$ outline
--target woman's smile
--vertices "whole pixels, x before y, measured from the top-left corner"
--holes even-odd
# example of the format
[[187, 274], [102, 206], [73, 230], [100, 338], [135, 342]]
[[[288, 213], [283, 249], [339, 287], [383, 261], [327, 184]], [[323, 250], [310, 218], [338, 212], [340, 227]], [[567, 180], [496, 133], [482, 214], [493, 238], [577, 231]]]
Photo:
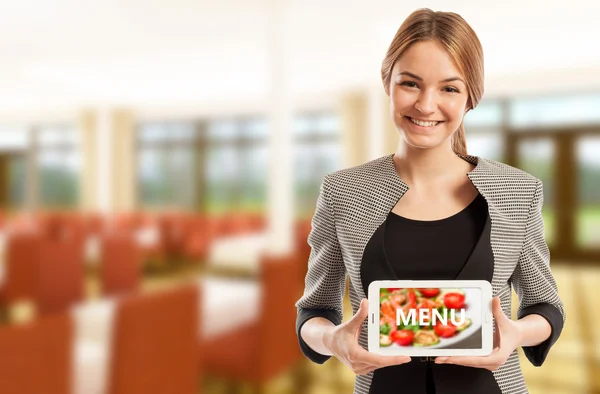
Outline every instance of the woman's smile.
[[408, 116], [404, 116], [408, 121], [413, 128], [420, 131], [432, 131], [436, 129], [437, 127], [443, 123], [443, 121], [425, 121], [414, 118]]

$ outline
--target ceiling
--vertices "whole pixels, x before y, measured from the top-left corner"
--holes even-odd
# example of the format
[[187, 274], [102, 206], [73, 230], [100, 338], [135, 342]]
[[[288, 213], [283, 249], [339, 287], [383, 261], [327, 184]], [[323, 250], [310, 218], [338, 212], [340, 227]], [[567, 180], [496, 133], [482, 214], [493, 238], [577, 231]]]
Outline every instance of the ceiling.
[[559, 86], [575, 89], [600, 85], [600, 52], [594, 39], [600, 36], [600, 25], [587, 2], [576, 0], [561, 2], [510, 0], [501, 2], [457, 0], [449, 8], [444, 1], [413, 1], [409, 7], [405, 2], [385, 0], [305, 0], [301, 1], [251, 0], [209, 2], [202, 0], [137, 0], [123, 1], [55, 0], [51, 2], [39, 0], [0, 1], [0, 109], [40, 108], [95, 104], [155, 104], [266, 99], [273, 87], [289, 86], [292, 95], [307, 96], [363, 86], [377, 86], [381, 59], [400, 23], [414, 9], [426, 6], [436, 10], [453, 11], [462, 15], [475, 29], [484, 47], [487, 92], [507, 94]]

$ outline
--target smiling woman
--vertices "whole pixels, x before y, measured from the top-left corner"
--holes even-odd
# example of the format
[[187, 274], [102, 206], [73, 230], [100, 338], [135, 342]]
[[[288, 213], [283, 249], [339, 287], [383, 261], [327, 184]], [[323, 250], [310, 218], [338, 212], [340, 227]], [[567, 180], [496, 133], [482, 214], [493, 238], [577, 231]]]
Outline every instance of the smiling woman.
[[[466, 137], [462, 120], [467, 111], [475, 108], [483, 96], [484, 86], [483, 50], [475, 32], [459, 15], [452, 13], [436, 13], [438, 23], [435, 23], [430, 12], [421, 10], [412, 14], [399, 29], [390, 46], [382, 63], [381, 75], [385, 91], [390, 96], [392, 117], [396, 126], [402, 131], [406, 143], [417, 146], [436, 144], [451, 136], [452, 149], [455, 153], [466, 154]], [[436, 136], [419, 137], [424, 133], [430, 134], [435, 130]]]
[[[550, 257], [544, 235], [542, 182], [524, 171], [490, 159], [468, 155], [463, 120], [466, 113], [478, 105], [484, 91], [483, 50], [475, 32], [459, 14], [421, 9], [408, 16], [395, 35], [382, 63], [381, 75], [384, 88], [390, 99], [390, 115], [401, 137], [396, 152], [360, 165], [327, 174], [322, 183], [308, 243], [311, 247], [304, 295], [298, 302], [297, 329], [302, 350], [311, 360], [321, 363], [333, 355], [357, 373], [354, 394], [383, 394], [397, 391], [400, 384], [405, 392], [425, 394], [455, 393], [524, 394], [528, 392], [520, 367], [517, 348], [522, 346], [525, 356], [535, 365], [540, 367], [561, 332], [566, 316], [550, 266]], [[492, 286], [496, 341], [494, 351], [486, 356], [453, 356], [421, 359], [379, 355], [367, 351], [367, 339], [365, 290], [376, 280], [487, 280]], [[384, 332], [377, 333], [384, 345], [416, 343], [420, 346], [433, 346], [442, 338], [452, 336], [461, 326], [450, 321], [442, 326], [421, 325], [414, 333], [398, 322], [393, 303], [412, 308], [424, 303], [410, 293], [391, 298], [382, 308], [391, 312]], [[342, 323], [342, 303], [347, 275], [354, 317]], [[445, 307], [461, 308], [464, 301], [460, 295], [445, 294]], [[518, 294], [517, 322], [511, 319], [511, 289]]]

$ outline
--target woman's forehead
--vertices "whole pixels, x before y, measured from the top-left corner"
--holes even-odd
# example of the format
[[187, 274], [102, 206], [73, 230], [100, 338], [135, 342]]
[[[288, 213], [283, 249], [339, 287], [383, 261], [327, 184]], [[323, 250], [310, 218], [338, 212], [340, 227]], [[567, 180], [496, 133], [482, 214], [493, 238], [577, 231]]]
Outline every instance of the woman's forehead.
[[464, 77], [446, 50], [440, 44], [435, 41], [422, 41], [411, 45], [400, 57], [396, 62], [393, 69], [394, 77], [403, 72], [407, 72], [418, 76], [424, 80], [432, 79], [436, 81], [440, 81], [448, 78], [459, 77], [464, 80]]

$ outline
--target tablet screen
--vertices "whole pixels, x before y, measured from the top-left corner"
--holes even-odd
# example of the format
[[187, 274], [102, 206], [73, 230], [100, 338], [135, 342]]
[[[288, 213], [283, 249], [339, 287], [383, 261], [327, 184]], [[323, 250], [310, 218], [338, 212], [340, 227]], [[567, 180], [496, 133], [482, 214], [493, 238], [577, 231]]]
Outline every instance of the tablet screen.
[[471, 349], [480, 349], [482, 345], [482, 296], [480, 288], [442, 288], [381, 288], [379, 306], [380, 324], [379, 347], [384, 348], [402, 348]]

